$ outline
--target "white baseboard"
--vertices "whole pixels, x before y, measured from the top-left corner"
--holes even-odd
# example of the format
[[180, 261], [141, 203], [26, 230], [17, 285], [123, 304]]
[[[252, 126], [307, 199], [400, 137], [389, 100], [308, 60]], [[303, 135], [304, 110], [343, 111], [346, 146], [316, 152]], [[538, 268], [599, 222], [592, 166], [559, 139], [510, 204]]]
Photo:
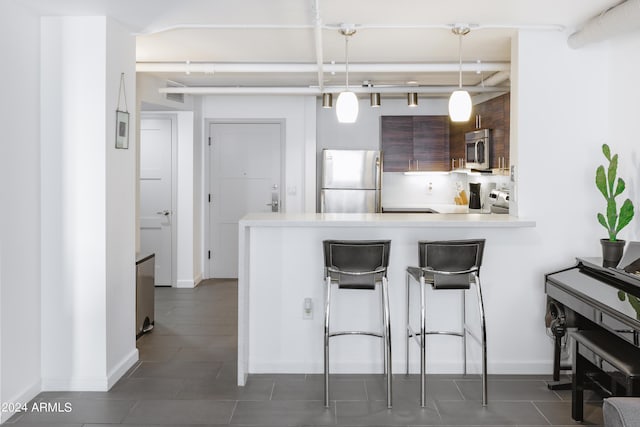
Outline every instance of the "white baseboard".
[[102, 377], [82, 377], [60, 378], [42, 378], [42, 391], [107, 391], [138, 361], [139, 357], [138, 351], [135, 347], [132, 351], [111, 369], [107, 376]]
[[203, 279], [203, 277], [202, 273], [201, 273], [197, 275], [194, 281], [196, 287], [197, 286], [198, 286]]
[[108, 390], [139, 360], [139, 352], [137, 348], [135, 348], [124, 358], [108, 373], [107, 380]]
[[[18, 404], [16, 403], [26, 404], [38, 395], [41, 391], [41, 382], [35, 382], [17, 395], [13, 397], [6, 399], [3, 398], [3, 402]], [[16, 411], [8, 411], [6, 412], [3, 410], [0, 415], [0, 423], [4, 423], [10, 418], [18, 412]]]
[[195, 286], [195, 284], [193, 280], [177, 280], [176, 284], [176, 288], [194, 288]]

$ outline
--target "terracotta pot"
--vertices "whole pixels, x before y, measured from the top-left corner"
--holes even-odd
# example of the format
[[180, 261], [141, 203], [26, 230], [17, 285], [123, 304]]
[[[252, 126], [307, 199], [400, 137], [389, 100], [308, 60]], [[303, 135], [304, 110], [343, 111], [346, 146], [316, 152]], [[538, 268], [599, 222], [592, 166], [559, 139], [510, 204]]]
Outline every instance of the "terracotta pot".
[[626, 241], [622, 240], [611, 241], [608, 239], [601, 239], [603, 264], [604, 267], [613, 267], [617, 266], [620, 261], [622, 257]]

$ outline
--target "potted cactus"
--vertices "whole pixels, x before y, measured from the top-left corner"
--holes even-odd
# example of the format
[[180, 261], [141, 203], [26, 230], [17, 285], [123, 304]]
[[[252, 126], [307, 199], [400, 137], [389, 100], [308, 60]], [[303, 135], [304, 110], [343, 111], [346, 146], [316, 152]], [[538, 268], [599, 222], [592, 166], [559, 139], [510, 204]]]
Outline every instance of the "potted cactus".
[[603, 265], [608, 266], [613, 266], [617, 265], [621, 258], [624, 249], [625, 241], [617, 239], [617, 235], [623, 228], [629, 224], [634, 215], [634, 208], [631, 201], [628, 197], [623, 203], [619, 210], [617, 206], [616, 199], [626, 188], [625, 181], [621, 178], [617, 177], [618, 155], [616, 154], [612, 156], [608, 145], [603, 143], [602, 151], [608, 162], [608, 166], [605, 172], [605, 165], [601, 165], [597, 168], [595, 181], [598, 189], [602, 194], [606, 201], [606, 214], [600, 213], [597, 214], [598, 221], [607, 231], [609, 237], [601, 240], [603, 255]]

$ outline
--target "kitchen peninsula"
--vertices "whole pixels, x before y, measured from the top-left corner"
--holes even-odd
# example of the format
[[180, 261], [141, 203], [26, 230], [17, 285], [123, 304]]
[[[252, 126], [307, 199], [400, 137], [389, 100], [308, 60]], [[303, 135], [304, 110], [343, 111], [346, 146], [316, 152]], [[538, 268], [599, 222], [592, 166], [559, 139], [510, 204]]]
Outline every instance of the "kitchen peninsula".
[[[531, 367], [516, 366], [496, 349], [508, 346], [509, 326], [498, 322], [497, 310], [505, 300], [514, 300], [514, 284], [509, 271], [500, 261], [507, 254], [517, 250], [521, 243], [534, 237], [535, 222], [507, 215], [477, 214], [304, 214], [266, 213], [246, 215], [239, 223], [238, 385], [244, 385], [248, 373], [322, 373], [323, 353], [322, 339], [324, 298], [322, 239], [391, 239], [389, 275], [392, 334], [392, 358], [394, 372], [403, 372], [405, 351], [402, 339], [405, 319], [405, 268], [417, 264], [417, 240], [487, 238], [482, 274], [485, 305], [487, 313], [490, 355], [489, 370], [495, 374], [499, 368], [504, 372], [531, 371]], [[382, 353], [378, 342], [363, 336], [345, 340], [337, 340], [332, 346], [331, 372], [354, 373], [380, 372]], [[379, 307], [379, 294], [372, 292], [368, 296], [346, 292], [337, 300], [332, 323], [355, 329], [374, 329], [378, 327], [375, 314]], [[444, 338], [435, 353], [433, 346], [429, 348], [429, 372], [461, 372], [462, 352], [458, 341], [448, 341]], [[445, 293], [427, 308], [434, 328], [443, 321], [450, 326], [460, 319], [458, 295]], [[470, 341], [468, 347], [471, 373], [479, 359], [478, 348]], [[475, 297], [467, 299], [470, 325], [475, 325]], [[311, 300], [311, 316], [303, 316], [305, 299]]]

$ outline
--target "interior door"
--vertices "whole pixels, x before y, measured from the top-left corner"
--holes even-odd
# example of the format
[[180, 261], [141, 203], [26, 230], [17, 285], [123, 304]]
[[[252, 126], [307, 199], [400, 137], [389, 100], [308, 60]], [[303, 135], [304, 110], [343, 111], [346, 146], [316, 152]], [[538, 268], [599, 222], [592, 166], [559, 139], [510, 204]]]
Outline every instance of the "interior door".
[[231, 122], [233, 123], [211, 123], [209, 130], [211, 143], [209, 147], [210, 163], [210, 187], [211, 196], [209, 226], [210, 234], [209, 275], [215, 278], [238, 278], [238, 221], [248, 213], [280, 211], [281, 207], [281, 159], [283, 124], [279, 122], [261, 123]]
[[140, 122], [140, 242], [142, 254], [155, 253], [155, 286], [170, 286], [174, 283], [173, 274], [173, 210], [172, 171], [174, 152], [174, 142], [173, 122], [171, 117], [155, 119], [142, 118]]

